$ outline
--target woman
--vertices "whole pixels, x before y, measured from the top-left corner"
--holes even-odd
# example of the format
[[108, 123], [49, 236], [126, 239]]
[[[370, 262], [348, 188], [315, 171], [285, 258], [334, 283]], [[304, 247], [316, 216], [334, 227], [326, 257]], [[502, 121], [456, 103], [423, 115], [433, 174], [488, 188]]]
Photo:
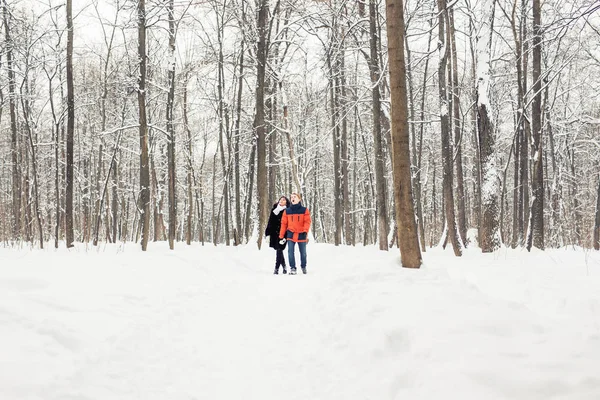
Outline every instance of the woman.
[[280, 244], [279, 239], [279, 234], [281, 225], [281, 221], [284, 210], [288, 207], [289, 203], [288, 199], [283, 195], [276, 204], [273, 205], [265, 232], [265, 236], [269, 236], [269, 246], [276, 250], [276, 262], [274, 274], [278, 274], [280, 265], [282, 266], [283, 274], [287, 274], [285, 259], [283, 253], [287, 243]]

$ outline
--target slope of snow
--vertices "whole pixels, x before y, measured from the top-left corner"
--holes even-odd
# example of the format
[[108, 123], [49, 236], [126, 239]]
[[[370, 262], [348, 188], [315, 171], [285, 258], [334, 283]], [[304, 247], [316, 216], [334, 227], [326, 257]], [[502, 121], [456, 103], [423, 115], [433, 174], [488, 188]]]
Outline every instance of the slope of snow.
[[532, 252], [503, 249], [487, 256], [469, 249], [461, 259], [437, 248], [424, 253], [425, 266], [418, 271], [399, 268], [399, 251], [381, 252], [373, 247], [339, 247], [310, 243], [308, 247], [308, 275], [272, 275], [275, 253], [269, 248], [258, 251], [254, 245], [235, 248], [179, 244], [172, 253], [165, 243], [151, 243], [146, 254], [135, 245], [52, 250], [0, 249], [0, 399], [113, 399], [289, 399], [544, 399], [599, 399], [600, 391], [600, 253], [570, 249]]

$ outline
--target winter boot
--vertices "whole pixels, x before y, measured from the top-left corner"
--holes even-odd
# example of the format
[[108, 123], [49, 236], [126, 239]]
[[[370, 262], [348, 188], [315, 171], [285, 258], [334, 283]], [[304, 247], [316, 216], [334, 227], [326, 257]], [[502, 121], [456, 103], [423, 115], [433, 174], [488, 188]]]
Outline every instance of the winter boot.
[[302, 267], [302, 271], [304, 275], [305, 274], [307, 273], [306, 268], [307, 267]]
[[277, 267], [275, 267], [274, 272], [274, 274], [279, 274], [279, 270], [278, 272], [279, 268]]
[[282, 267], [282, 272], [283, 274], [287, 274], [286, 266], [284, 264]]
[[291, 268], [290, 271], [290, 275], [296, 275], [296, 268]]

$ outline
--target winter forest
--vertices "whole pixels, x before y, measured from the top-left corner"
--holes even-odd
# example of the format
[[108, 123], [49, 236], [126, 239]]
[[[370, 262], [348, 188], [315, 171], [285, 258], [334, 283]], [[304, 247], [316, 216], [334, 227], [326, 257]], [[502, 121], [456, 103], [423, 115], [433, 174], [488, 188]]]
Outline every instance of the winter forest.
[[168, 241], [171, 249], [195, 242], [229, 246], [264, 241], [262, 233], [272, 204], [281, 196], [298, 190], [312, 215], [312, 237], [318, 243], [376, 245], [382, 250], [402, 245], [402, 235], [414, 235], [417, 253], [442, 244], [460, 256], [465, 246], [480, 246], [485, 253], [503, 246], [546, 249], [570, 245], [600, 249], [600, 4], [593, 0], [407, 0], [2, 0], [2, 49], [0, 61], [0, 238], [5, 245], [24, 242], [36, 247], [125, 242], [139, 242], [144, 250], [155, 241]]

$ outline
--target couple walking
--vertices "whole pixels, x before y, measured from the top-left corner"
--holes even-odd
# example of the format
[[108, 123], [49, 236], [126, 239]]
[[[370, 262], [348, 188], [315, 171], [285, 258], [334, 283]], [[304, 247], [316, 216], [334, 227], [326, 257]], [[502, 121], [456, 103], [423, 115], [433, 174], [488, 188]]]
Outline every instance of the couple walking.
[[274, 204], [268, 222], [265, 232], [265, 236], [269, 236], [269, 246], [276, 250], [276, 262], [274, 274], [279, 274], [279, 266], [282, 266], [284, 275], [287, 273], [285, 259], [282, 251], [288, 246], [288, 254], [290, 274], [296, 274], [295, 247], [298, 246], [300, 254], [301, 268], [303, 273], [307, 274], [306, 267], [307, 258], [306, 251], [306, 247], [308, 240], [308, 232], [310, 228], [311, 222], [310, 212], [306, 207], [302, 206], [300, 193], [292, 193], [290, 197], [290, 201], [283, 195], [278, 202]]

